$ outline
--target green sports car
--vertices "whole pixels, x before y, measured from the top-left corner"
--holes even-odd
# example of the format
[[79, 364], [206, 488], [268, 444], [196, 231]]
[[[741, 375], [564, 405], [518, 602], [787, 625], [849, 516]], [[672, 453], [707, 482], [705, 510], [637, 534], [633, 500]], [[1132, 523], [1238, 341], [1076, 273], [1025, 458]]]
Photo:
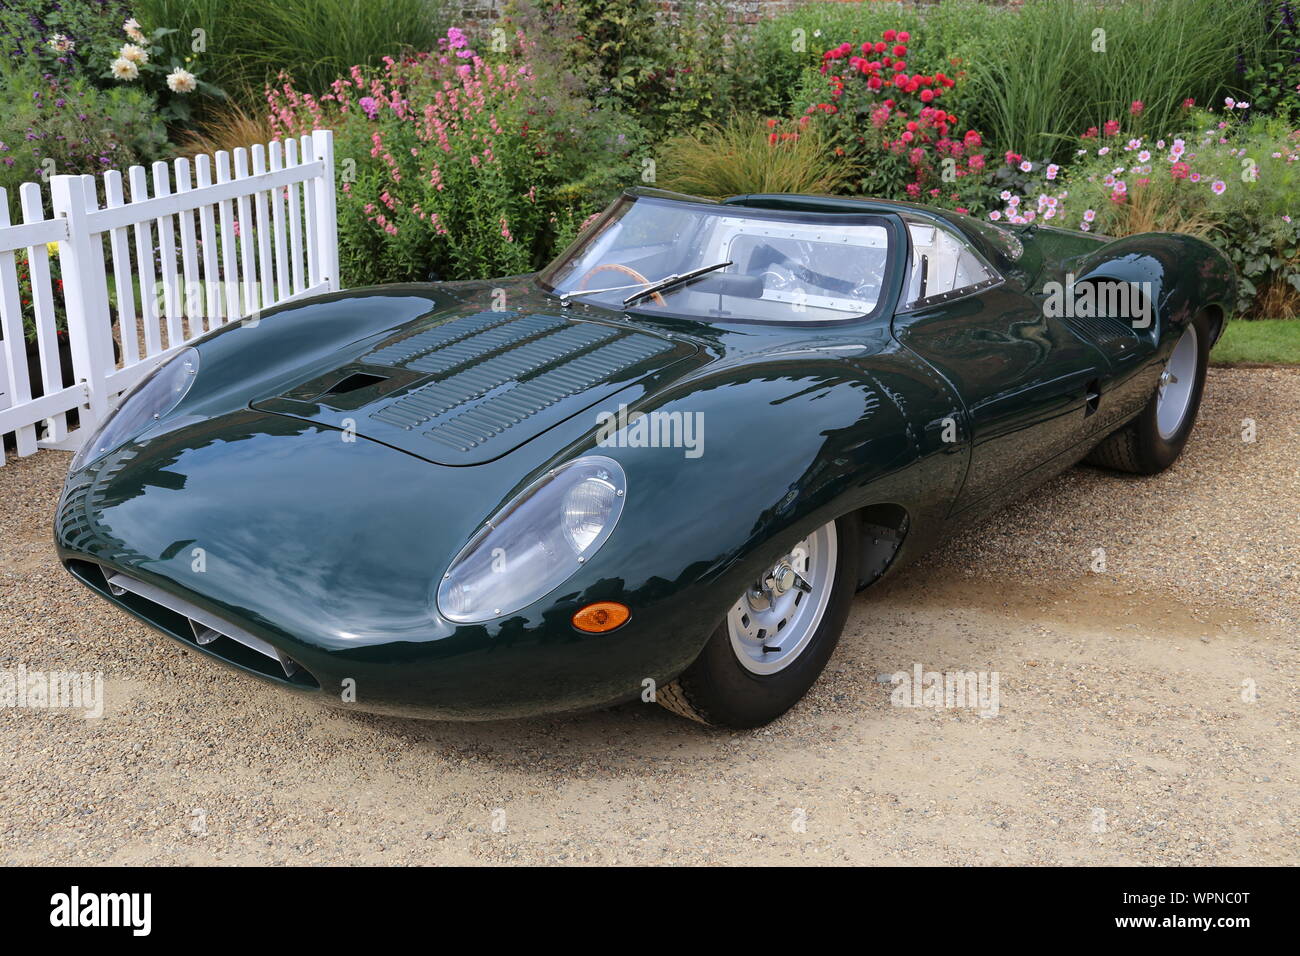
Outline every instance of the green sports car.
[[1235, 272], [1215, 247], [1187, 235], [1149, 234], [1116, 240], [1039, 225], [1005, 227], [913, 204], [789, 195], [743, 195], [719, 203], [642, 188], [625, 193], [541, 274], [489, 281], [391, 285], [325, 295], [268, 309], [256, 322], [231, 323], [176, 351], [117, 406], [75, 456], [54, 523], [61, 561], [86, 586], [190, 648], [321, 702], [375, 712], [452, 719], [518, 717], [652, 699], [688, 717], [731, 727], [761, 726], [794, 706], [826, 666], [856, 592], [1080, 460], [1150, 475], [1172, 464], [1186, 442], [1198, 411], [1208, 354], [1234, 302]]

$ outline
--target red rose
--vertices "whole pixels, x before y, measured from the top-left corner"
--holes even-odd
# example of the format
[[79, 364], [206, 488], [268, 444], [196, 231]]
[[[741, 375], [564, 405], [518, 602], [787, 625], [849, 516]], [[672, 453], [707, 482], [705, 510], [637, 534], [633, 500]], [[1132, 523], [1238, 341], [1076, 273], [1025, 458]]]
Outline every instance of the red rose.
[[897, 38], [897, 34], [895, 30], [890, 29], [883, 32], [882, 36], [885, 41], [892, 42]]
[[897, 35], [897, 39], [902, 42], [907, 43], [910, 39], [910, 33], [906, 31], [900, 31]]
[[934, 98], [934, 92], [929, 89], [923, 89], [920, 94], [920, 98], [923, 102], [930, 103]]
[[877, 53], [884, 53], [888, 48], [886, 43], [882, 42], [877, 42], [874, 46], [874, 51]]
[[898, 44], [893, 47], [893, 52], [895, 56], [901, 57], [906, 55], [907, 49], [906, 45]]

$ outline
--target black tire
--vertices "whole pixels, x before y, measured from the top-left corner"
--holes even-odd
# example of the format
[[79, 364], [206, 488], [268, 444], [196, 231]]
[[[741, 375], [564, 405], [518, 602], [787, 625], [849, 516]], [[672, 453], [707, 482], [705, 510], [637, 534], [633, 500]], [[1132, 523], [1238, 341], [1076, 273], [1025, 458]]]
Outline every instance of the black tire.
[[1204, 388], [1212, 331], [1207, 315], [1203, 311], [1192, 320], [1197, 336], [1196, 377], [1189, 403], [1179, 428], [1167, 439], [1161, 436], [1157, 425], [1158, 393], [1154, 394], [1138, 417], [1103, 440], [1085, 459], [1087, 463], [1110, 469], [1138, 474], [1151, 475], [1165, 470], [1179, 457], [1194, 427]]
[[860, 530], [855, 516], [847, 516], [836, 521], [837, 562], [828, 603], [809, 643], [792, 662], [776, 674], [758, 675], [743, 667], [732, 648], [726, 620], [715, 631], [698, 657], [676, 680], [657, 691], [655, 700], [670, 711], [701, 723], [740, 729], [759, 727], [779, 717], [799, 701], [822, 673], [841, 635], [856, 589], [861, 548]]

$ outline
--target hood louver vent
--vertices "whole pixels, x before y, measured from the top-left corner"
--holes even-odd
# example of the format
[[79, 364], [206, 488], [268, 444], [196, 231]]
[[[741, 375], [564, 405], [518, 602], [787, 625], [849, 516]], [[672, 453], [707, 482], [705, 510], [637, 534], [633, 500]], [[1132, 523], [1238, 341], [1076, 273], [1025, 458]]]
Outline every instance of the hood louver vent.
[[[459, 465], [489, 461], [617, 392], [641, 384], [643, 389], [666, 380], [664, 370], [697, 353], [695, 345], [621, 325], [592, 322], [543, 312], [523, 314], [491, 312], [454, 317], [412, 333], [403, 333], [329, 373], [299, 384], [278, 396], [253, 403], [255, 408], [301, 418], [362, 435], [439, 463]], [[383, 380], [381, 384], [347, 392], [356, 398], [339, 399], [326, 391], [364, 375]]]

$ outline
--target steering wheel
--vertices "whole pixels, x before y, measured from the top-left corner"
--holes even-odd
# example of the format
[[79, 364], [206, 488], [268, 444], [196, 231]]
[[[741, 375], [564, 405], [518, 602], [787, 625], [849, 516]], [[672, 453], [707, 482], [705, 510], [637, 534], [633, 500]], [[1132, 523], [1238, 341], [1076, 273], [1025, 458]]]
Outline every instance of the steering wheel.
[[[594, 267], [587, 272], [579, 283], [579, 289], [583, 290], [587, 289], [591, 279], [597, 274], [604, 271], [611, 271], [621, 273], [640, 283], [647, 284], [651, 281], [631, 267], [617, 263], [604, 263]], [[660, 306], [666, 306], [666, 302], [660, 293], [656, 292], [649, 297]]]

